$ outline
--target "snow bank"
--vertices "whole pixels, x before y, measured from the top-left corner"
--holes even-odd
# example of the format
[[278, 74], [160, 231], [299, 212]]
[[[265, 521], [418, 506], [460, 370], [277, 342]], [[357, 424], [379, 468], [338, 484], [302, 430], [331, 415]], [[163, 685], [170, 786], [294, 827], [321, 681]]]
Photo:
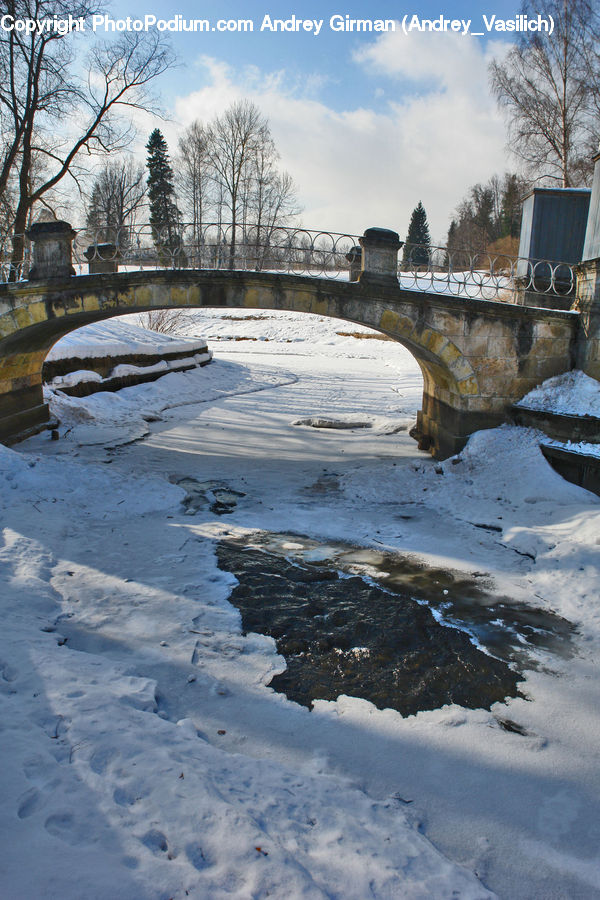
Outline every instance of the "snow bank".
[[581, 370], [574, 370], [548, 379], [524, 397], [517, 405], [526, 408], [570, 415], [587, 415], [600, 417], [600, 382], [586, 375]]
[[[3, 896], [137, 900], [220, 900], [251, 897], [306, 898], [441, 900], [451, 896], [477, 900], [492, 898], [471, 873], [447, 860], [407, 820], [399, 798], [375, 800], [343, 777], [328, 772], [319, 754], [303, 769], [218, 747], [225, 728], [207, 738], [189, 718], [170, 715], [160, 695], [165, 687], [197, 703], [220, 701], [223, 718], [237, 681], [248, 698], [263, 694], [277, 658], [271, 639], [239, 633], [239, 615], [225, 602], [230, 577], [217, 569], [210, 547], [196, 543], [192, 561], [178, 550], [185, 536], [166, 522], [165, 511], [176, 511], [183, 492], [160, 479], [125, 476], [98, 466], [45, 459], [0, 447], [1, 570], [0, 706], [4, 727], [0, 750], [0, 825], [4, 837], [0, 889]], [[131, 547], [120, 562], [113, 552], [120, 546]], [[182, 566], [187, 579], [196, 571], [196, 583], [180, 583]]]
[[148, 330], [139, 324], [139, 315], [137, 321], [130, 321], [132, 317], [128, 316], [103, 321], [84, 326], [69, 333], [63, 337], [52, 347], [47, 356], [48, 361], [70, 358], [90, 358], [138, 354], [149, 355], [183, 352], [189, 351], [190, 355], [205, 347], [205, 340], [199, 336], [184, 338], [171, 336]]
[[592, 457], [600, 458], [600, 444], [587, 442], [562, 442], [554, 440], [546, 440], [545, 444], [549, 446], [579, 454]]
[[79, 515], [91, 519], [109, 514], [119, 520], [157, 510], [163, 510], [182, 500], [184, 495], [182, 489], [158, 477], [149, 478], [133, 474], [127, 477], [113, 473], [103, 467], [91, 467], [71, 461], [66, 466], [62, 460], [48, 460], [36, 455], [18, 453], [0, 444], [0, 508], [8, 509], [18, 501], [40, 506], [40, 514], [52, 516], [54, 507], [58, 518], [60, 510], [76, 509]]
[[71, 387], [81, 383], [90, 382], [100, 383], [103, 379], [100, 374], [92, 370], [80, 369], [67, 373], [64, 375], [55, 377], [49, 383], [49, 387], [56, 388]]

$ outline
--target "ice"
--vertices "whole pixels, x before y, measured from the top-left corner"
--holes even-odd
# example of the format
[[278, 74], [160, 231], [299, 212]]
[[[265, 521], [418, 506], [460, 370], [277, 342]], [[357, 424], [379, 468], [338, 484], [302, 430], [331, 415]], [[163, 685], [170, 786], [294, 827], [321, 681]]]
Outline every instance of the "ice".
[[[349, 432], [293, 427], [291, 421], [312, 416], [410, 422], [421, 403], [422, 381], [417, 363], [395, 343], [347, 336], [348, 323], [283, 313], [210, 310], [189, 312], [189, 333], [214, 335], [215, 362], [187, 373], [172, 373], [152, 384], [80, 399], [49, 395], [62, 421], [59, 442], [43, 434], [12, 449], [0, 447], [0, 759], [2, 854], [0, 895], [13, 898], [59, 897], [63, 900], [250, 897], [473, 898], [597, 897], [599, 796], [597, 749], [600, 737], [598, 576], [600, 567], [600, 499], [560, 478], [543, 459], [539, 432], [508, 426], [475, 434], [457, 459], [438, 464], [419, 451], [406, 432], [372, 428]], [[307, 547], [302, 534], [319, 541], [316, 560], [342, 540], [485, 576], [508, 602], [525, 602], [558, 613], [577, 624], [575, 655], [567, 659], [540, 652], [538, 669], [524, 672], [523, 695], [488, 711], [447, 707], [405, 718], [352, 697], [317, 702], [312, 713], [268, 688], [269, 680], [286, 666], [269, 637], [241, 633], [240, 615], [227, 601], [234, 579], [216, 567], [214, 545], [223, 534], [252, 537], [257, 530], [299, 535], [284, 551]], [[181, 479], [223, 484], [244, 497], [224, 521], [204, 506], [186, 517]], [[143, 439], [127, 444], [121, 440], [128, 429], [146, 429]], [[477, 529], [477, 523], [497, 524], [501, 531]]]

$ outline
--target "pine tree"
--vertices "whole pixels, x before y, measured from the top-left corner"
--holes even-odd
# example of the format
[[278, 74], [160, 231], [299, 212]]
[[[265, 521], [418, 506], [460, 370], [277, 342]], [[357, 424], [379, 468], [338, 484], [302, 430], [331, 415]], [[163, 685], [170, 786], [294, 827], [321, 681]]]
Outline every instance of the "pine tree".
[[527, 191], [528, 186], [525, 180], [514, 174], [505, 174], [505, 180], [502, 198], [501, 223], [502, 237], [507, 236], [518, 239], [520, 231], [523, 198]]
[[458, 228], [456, 220], [452, 219], [448, 232], [446, 247], [446, 252], [444, 256], [444, 261], [443, 265], [447, 269], [451, 268], [452, 264], [452, 254], [457, 245], [457, 232]]
[[179, 222], [180, 214], [176, 204], [173, 182], [173, 172], [169, 159], [167, 143], [159, 129], [154, 129], [145, 148], [148, 152], [147, 162], [148, 174], [147, 182], [150, 205], [150, 220], [154, 243], [162, 263], [180, 266], [185, 265], [179, 230]]
[[426, 212], [420, 200], [412, 213], [407, 236], [403, 251], [402, 268], [425, 267], [429, 265], [431, 242], [429, 227]]

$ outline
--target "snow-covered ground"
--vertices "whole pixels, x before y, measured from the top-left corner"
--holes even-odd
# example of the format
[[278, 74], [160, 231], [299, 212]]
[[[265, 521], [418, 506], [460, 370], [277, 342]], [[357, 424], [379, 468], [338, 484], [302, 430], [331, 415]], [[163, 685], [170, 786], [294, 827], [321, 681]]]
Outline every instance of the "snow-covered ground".
[[[420, 452], [407, 434], [420, 403], [421, 379], [417, 364], [394, 342], [338, 334], [367, 329], [294, 314], [202, 311], [190, 314], [190, 333], [205, 335], [216, 356], [211, 366], [109, 394], [61, 402], [59, 442], [40, 435], [13, 450], [0, 447], [0, 507], [2, 511], [0, 664], [2, 832], [0, 895], [12, 898], [264, 898], [484, 898], [590, 898], [600, 896], [600, 799], [597, 749], [600, 737], [600, 613], [597, 602], [600, 553], [600, 499], [562, 480], [544, 461], [535, 431], [507, 427], [475, 435], [459, 458], [439, 465]], [[268, 637], [241, 634], [239, 614], [227, 601], [233, 578], [215, 565], [215, 540], [260, 530], [305, 534], [324, 542], [342, 540], [407, 554], [454, 570], [485, 573], [502, 597], [554, 611], [575, 623], [574, 653], [568, 657], [538, 651], [536, 669], [525, 672], [522, 695], [488, 711], [451, 706], [405, 718], [352, 697], [317, 702], [310, 712], [266, 686], [285, 664]], [[218, 481], [243, 494], [231, 516], [219, 517], [205, 507], [187, 515], [177, 480]], [[499, 717], [517, 723], [523, 734], [502, 730]], [[321, 420], [356, 428], [314, 427]]]
[[77, 358], [90, 358], [136, 354], [145, 355], [155, 355], [162, 352], [174, 353], [179, 352], [187, 352], [193, 354], [203, 347], [204, 339], [196, 335], [190, 335], [186, 338], [149, 330], [142, 325], [145, 315], [136, 314], [97, 322], [75, 330], [67, 334], [51, 348], [47, 356], [48, 362], [72, 357]]
[[525, 408], [544, 410], [561, 414], [600, 417], [600, 382], [588, 376], [580, 370], [574, 370], [548, 379], [525, 396], [518, 405]]
[[[520, 401], [519, 406], [535, 410], [541, 410], [564, 415], [592, 417], [600, 420], [600, 383], [579, 370], [574, 370], [549, 379], [529, 393]], [[576, 442], [568, 441], [548, 440], [546, 444], [589, 457], [600, 457], [600, 444], [583, 441]]]

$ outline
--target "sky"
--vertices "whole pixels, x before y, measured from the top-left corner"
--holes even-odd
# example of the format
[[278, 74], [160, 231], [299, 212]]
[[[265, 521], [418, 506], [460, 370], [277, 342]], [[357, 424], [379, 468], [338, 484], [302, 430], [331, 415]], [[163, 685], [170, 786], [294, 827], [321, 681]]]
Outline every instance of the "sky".
[[[170, 34], [178, 65], [162, 77], [159, 86], [166, 120], [144, 115], [139, 122], [139, 154], [152, 127], [160, 126], [174, 154], [181, 131], [197, 119], [207, 122], [238, 98], [254, 100], [269, 121], [282, 164], [296, 182], [304, 227], [359, 234], [373, 226], [392, 228], [405, 237], [412, 210], [420, 200], [427, 210], [433, 241], [444, 242], [453, 212], [471, 185], [517, 166], [506, 148], [506, 125], [489, 90], [487, 69], [491, 59], [504, 56], [515, 33], [486, 32], [482, 16], [514, 20], [520, 5], [502, 0], [488, 6], [455, 2], [421, 2], [412, 7], [384, 0], [374, 4], [344, 3], [263, 3], [252, 0], [154, 3], [150, 0], [126, 0], [112, 11], [113, 18], [154, 16], [167, 20], [178, 14], [187, 19], [208, 19], [211, 31]], [[407, 14], [407, 24], [426, 19], [470, 22], [467, 35], [460, 30], [403, 32], [365, 33], [332, 30], [329, 17], [402, 20]], [[266, 15], [279, 19], [324, 20], [320, 31], [276, 32], [260, 29]], [[252, 20], [254, 31], [218, 33], [218, 20]]]

